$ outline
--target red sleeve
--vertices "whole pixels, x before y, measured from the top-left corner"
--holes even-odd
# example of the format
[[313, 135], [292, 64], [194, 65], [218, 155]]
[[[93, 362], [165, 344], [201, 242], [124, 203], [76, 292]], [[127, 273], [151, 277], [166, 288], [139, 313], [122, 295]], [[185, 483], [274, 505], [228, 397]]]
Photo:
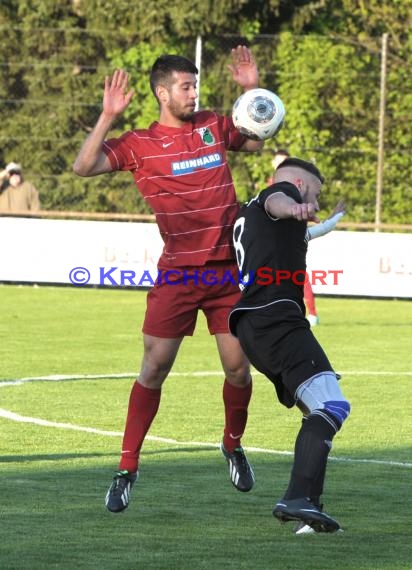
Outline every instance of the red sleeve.
[[[118, 138], [114, 138], [104, 141], [102, 150], [109, 158], [113, 170], [121, 170], [128, 171], [135, 170], [139, 165], [139, 158], [136, 150], [132, 148], [131, 141], [133, 134], [130, 130]], [[137, 137], [134, 141], [134, 146], [136, 145]]]
[[247, 139], [247, 138], [238, 131], [234, 126], [232, 118], [227, 116], [220, 116], [219, 119], [225, 138], [225, 145], [228, 150], [238, 151], [243, 145]]

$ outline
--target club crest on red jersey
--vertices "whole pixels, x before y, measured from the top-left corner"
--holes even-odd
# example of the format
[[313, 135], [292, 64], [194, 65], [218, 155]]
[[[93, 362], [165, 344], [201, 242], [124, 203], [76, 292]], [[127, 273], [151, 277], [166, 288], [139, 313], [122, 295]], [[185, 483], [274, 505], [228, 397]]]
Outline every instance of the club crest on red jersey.
[[199, 134], [201, 137], [203, 142], [207, 145], [211, 145], [215, 143], [215, 139], [212, 133], [208, 127], [203, 127], [195, 130], [200, 133]]

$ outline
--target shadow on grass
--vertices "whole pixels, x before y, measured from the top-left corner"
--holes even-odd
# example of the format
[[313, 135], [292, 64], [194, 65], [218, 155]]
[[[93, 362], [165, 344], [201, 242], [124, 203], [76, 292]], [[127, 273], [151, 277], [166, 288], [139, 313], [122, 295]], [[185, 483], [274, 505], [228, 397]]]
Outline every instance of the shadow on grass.
[[[92, 458], [113, 457], [119, 459], [120, 455], [120, 450], [119, 453], [104, 453], [100, 452], [88, 453], [70, 453], [48, 454], [39, 454], [17, 455], [0, 456], [0, 463], [25, 463], [30, 462], [57, 461], [75, 459], [85, 459]], [[180, 447], [176, 446], [172, 447], [166, 447], [162, 449], [144, 451], [145, 456], [164, 454], [195, 453], [207, 452], [211, 450], [215, 450], [218, 446], [209, 445], [207, 446], [190, 446]]]
[[106, 457], [113, 456], [113, 453], [72, 453], [50, 454], [36, 454], [13, 456], [14, 455], [4, 456], [0, 456], [0, 463], [22, 463], [44, 461], [57, 461], [73, 459], [87, 458]]
[[59, 464], [52, 467], [32, 460], [22, 468], [20, 461], [0, 473], [0, 493], [2, 505], [2, 541], [0, 564], [2, 568], [39, 570], [44, 568], [102, 570], [129, 569], [244, 569], [303, 568], [307, 570], [328, 568], [330, 559], [336, 569], [390, 570], [410, 567], [409, 530], [410, 513], [405, 497], [409, 496], [412, 470], [386, 466], [330, 463], [324, 497], [326, 510], [340, 521], [346, 531], [342, 534], [299, 537], [293, 534], [291, 524], [281, 525], [272, 517], [272, 507], [285, 491], [292, 458], [253, 453], [248, 454], [258, 481], [251, 493], [238, 493], [230, 483], [226, 464], [218, 449], [191, 448], [147, 450], [142, 456], [141, 477], [133, 490], [130, 507], [121, 514], [109, 514], [104, 507], [104, 497], [111, 479], [110, 453], [62, 454]]

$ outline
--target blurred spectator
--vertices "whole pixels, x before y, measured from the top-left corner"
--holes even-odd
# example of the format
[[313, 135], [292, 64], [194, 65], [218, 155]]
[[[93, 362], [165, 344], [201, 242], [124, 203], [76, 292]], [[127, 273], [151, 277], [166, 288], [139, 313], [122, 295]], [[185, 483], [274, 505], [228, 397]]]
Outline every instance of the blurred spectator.
[[272, 158], [271, 163], [273, 170], [273, 171], [267, 182], [268, 186], [274, 183], [274, 174], [277, 168], [284, 160], [290, 156], [288, 152], [286, 150], [282, 149], [277, 149], [279, 150], [273, 150], [272, 153]]
[[5, 212], [16, 213], [27, 211], [31, 211], [35, 212], [40, 210], [40, 206], [39, 193], [33, 184], [28, 181], [24, 181], [21, 165], [11, 161], [0, 174], [0, 212], [5, 213]]

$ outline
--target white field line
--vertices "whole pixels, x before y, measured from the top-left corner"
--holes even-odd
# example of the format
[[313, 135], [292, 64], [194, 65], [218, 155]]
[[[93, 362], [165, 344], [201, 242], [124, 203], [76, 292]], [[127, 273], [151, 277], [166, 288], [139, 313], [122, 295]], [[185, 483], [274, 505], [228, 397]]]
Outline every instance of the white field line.
[[[80, 380], [101, 379], [121, 379], [134, 378], [138, 376], [138, 372], [129, 372], [127, 373], [121, 373], [70, 375], [63, 375], [63, 374], [43, 376], [29, 377], [18, 379], [0, 380], [0, 387], [13, 386], [21, 385], [27, 383], [41, 381], [55, 382]], [[344, 377], [349, 376], [368, 376], [372, 375], [377, 376], [412, 376], [412, 371], [401, 371], [399, 372], [391, 371], [336, 371]], [[219, 371], [169, 372], [169, 377], [219, 377], [223, 376], [223, 371]], [[255, 375], [262, 376], [260, 372], [253, 370], [251, 374]]]
[[[0, 408], [0, 417], [13, 421], [24, 423], [29, 423], [45, 427], [67, 429], [100, 435], [122, 437], [122, 432], [103, 430], [67, 423], [54, 422], [37, 418], [26, 416], [22, 416], [13, 412]], [[188, 441], [179, 441], [175, 439], [146, 435], [147, 440], [181, 446], [208, 447], [220, 448], [220, 443]], [[407, 467], [412, 468], [412, 463], [370, 459], [355, 459], [330, 456], [330, 460], [342, 462], [375, 464], [389, 466]], [[254, 447], [245, 447], [244, 449], [249, 452], [253, 452], [280, 455], [286, 455], [290, 456], [294, 454], [289, 451], [282, 451], [270, 449]]]

